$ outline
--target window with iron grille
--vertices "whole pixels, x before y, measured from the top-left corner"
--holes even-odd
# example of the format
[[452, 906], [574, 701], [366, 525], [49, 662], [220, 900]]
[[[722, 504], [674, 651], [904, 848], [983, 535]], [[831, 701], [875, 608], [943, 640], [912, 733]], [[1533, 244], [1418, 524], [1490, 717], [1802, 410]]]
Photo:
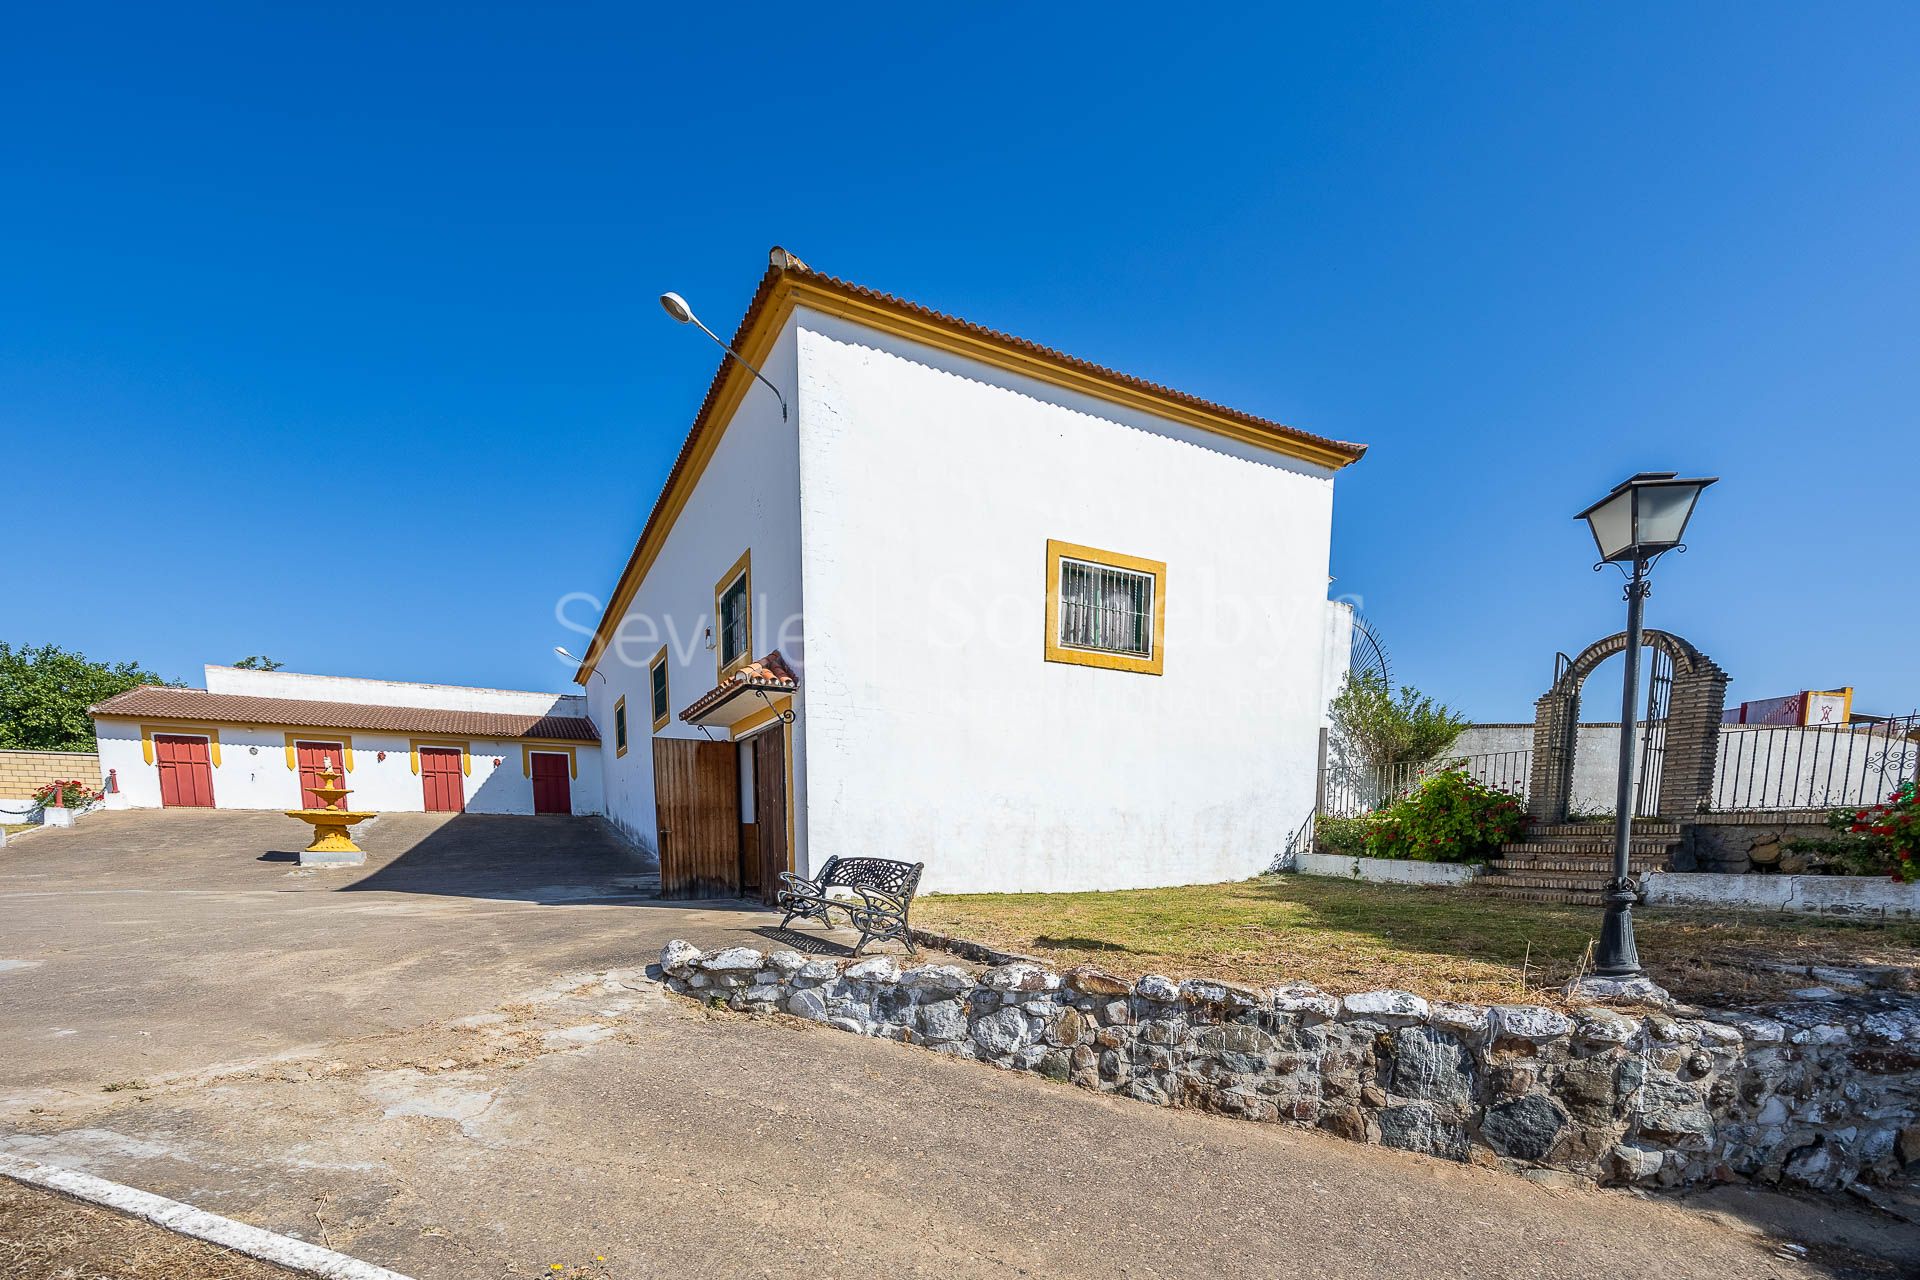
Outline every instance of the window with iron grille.
[[749, 640], [747, 581], [744, 573], [722, 592], [719, 610], [719, 640], [720, 660], [723, 668], [730, 667], [746, 656]]
[[1153, 649], [1152, 621], [1155, 584], [1153, 574], [1064, 558], [1060, 562], [1059, 644], [1070, 647], [1138, 657], [1151, 657]]
[[1164, 668], [1162, 628], [1165, 612], [1166, 566], [1162, 562], [1049, 539], [1048, 552], [1046, 661], [1160, 675]]

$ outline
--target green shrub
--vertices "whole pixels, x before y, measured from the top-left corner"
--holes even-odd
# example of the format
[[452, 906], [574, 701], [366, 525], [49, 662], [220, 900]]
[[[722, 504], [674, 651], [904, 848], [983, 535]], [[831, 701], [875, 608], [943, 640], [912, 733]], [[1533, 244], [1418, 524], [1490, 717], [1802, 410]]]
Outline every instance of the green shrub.
[[1315, 823], [1315, 843], [1320, 852], [1357, 857], [1366, 855], [1370, 816], [1345, 818], [1321, 817]]
[[1517, 837], [1526, 819], [1517, 797], [1473, 781], [1463, 771], [1449, 770], [1430, 775], [1410, 794], [1368, 820], [1366, 852], [1373, 857], [1449, 862], [1480, 862], [1493, 849]]

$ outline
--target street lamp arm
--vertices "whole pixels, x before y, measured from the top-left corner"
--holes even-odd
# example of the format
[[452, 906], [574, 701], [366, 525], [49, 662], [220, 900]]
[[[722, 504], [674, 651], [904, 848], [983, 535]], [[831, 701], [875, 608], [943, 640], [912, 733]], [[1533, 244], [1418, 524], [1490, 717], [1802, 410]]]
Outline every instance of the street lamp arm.
[[788, 419], [788, 405], [780, 391], [761, 372], [757, 367], [743, 357], [709, 328], [695, 315], [689, 314], [687, 318], [737, 362], [747, 369], [775, 395], [781, 406], [783, 422]]

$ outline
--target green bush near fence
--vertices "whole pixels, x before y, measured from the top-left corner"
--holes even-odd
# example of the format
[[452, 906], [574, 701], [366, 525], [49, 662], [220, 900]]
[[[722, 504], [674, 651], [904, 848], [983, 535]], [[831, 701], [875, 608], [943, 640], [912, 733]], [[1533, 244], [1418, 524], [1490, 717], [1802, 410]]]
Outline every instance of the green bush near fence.
[[1446, 862], [1482, 862], [1494, 849], [1518, 836], [1526, 820], [1521, 804], [1513, 794], [1477, 783], [1463, 772], [1449, 769], [1426, 777], [1414, 791], [1383, 810], [1356, 821], [1364, 824], [1366, 856]]

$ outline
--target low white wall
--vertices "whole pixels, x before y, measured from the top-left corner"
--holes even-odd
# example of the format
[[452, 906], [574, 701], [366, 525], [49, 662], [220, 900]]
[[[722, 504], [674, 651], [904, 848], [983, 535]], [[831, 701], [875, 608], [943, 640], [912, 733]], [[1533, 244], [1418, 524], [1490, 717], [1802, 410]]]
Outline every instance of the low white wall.
[[1920, 883], [1905, 884], [1878, 877], [1809, 876], [1680, 872], [1651, 874], [1645, 879], [1646, 903], [1651, 906], [1720, 907], [1745, 910], [1904, 918], [1920, 917]]
[[[226, 809], [282, 810], [300, 807], [298, 772], [286, 765], [285, 729], [220, 726], [221, 763], [211, 769], [215, 807]], [[350, 808], [380, 812], [417, 812], [425, 809], [423, 781], [411, 765], [408, 735], [351, 731], [354, 765], [341, 782], [353, 792], [345, 799]], [[466, 811], [476, 813], [532, 814], [532, 785], [523, 765], [521, 742], [470, 738], [471, 774], [464, 778]], [[121, 800], [111, 807], [146, 808], [161, 807], [158, 766], [144, 760], [138, 721], [95, 721], [103, 770], [117, 771]], [[596, 745], [587, 743], [575, 745], [578, 775], [570, 781], [574, 814], [602, 814], [602, 773]], [[339, 733], [315, 729], [298, 731], [303, 740], [337, 740]]]
[[1467, 883], [1482, 871], [1479, 865], [1411, 860], [1381, 859], [1317, 853], [1302, 853], [1297, 856], [1294, 870], [1300, 874], [1363, 880], [1373, 882], [1441, 886], [1455, 886]]

